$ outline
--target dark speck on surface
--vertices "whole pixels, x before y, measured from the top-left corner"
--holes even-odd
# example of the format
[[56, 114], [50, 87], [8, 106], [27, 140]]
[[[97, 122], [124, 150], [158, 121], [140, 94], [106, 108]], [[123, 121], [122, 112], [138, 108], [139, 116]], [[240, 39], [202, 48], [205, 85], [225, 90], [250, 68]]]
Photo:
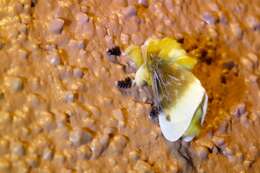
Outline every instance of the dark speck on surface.
[[117, 84], [118, 88], [123, 89], [131, 88], [132, 84], [132, 79], [128, 77], [126, 79], [118, 81]]
[[116, 56], [120, 56], [121, 55], [121, 51], [119, 47], [117, 46], [116, 46], [112, 48], [107, 51], [107, 54], [111, 56], [112, 55]]
[[31, 7], [35, 7], [37, 3], [37, 0], [32, 0], [31, 3]]
[[233, 61], [230, 61], [223, 63], [223, 68], [230, 70], [234, 67], [235, 67], [235, 63]]
[[223, 74], [220, 78], [222, 84], [226, 84], [227, 82], [227, 80], [225, 76]]

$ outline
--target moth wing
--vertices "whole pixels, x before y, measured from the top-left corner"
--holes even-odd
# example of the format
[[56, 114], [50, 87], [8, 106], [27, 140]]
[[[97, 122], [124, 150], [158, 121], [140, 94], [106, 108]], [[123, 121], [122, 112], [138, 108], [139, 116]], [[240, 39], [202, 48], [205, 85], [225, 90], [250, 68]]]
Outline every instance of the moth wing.
[[133, 61], [136, 67], [139, 68], [144, 62], [142, 55], [142, 51], [140, 47], [136, 45], [131, 45], [133, 46], [129, 46], [126, 50], [125, 53], [129, 59], [130, 58]]
[[182, 137], [188, 128], [197, 109], [202, 102], [205, 91], [200, 82], [191, 72], [183, 68], [177, 66], [173, 66], [168, 64], [163, 64], [165, 65], [160, 66], [155, 70], [153, 80], [156, 80], [156, 82], [153, 81], [153, 91], [155, 96], [157, 95], [163, 111], [159, 115], [159, 122], [162, 133], [168, 141], [175, 141]]

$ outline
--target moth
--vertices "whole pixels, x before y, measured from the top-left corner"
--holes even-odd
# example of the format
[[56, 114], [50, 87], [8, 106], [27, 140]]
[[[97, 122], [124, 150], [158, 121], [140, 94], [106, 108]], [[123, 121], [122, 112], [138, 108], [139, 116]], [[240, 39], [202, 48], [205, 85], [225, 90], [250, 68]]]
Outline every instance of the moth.
[[134, 64], [137, 70], [134, 76], [134, 80], [130, 84], [140, 86], [146, 85], [152, 88], [153, 102], [153, 116], [158, 113], [158, 118], [161, 131], [165, 138], [170, 141], [176, 141], [181, 138], [185, 141], [191, 141], [194, 137], [198, 135], [204, 121], [207, 109], [208, 97], [204, 88], [201, 83], [192, 72], [193, 67], [197, 64], [197, 59], [190, 57], [177, 41], [171, 38], [167, 37], [160, 40], [153, 38], [147, 40], [142, 46], [134, 45], [129, 46], [125, 51], [124, 54], [129, 60], [131, 64]]

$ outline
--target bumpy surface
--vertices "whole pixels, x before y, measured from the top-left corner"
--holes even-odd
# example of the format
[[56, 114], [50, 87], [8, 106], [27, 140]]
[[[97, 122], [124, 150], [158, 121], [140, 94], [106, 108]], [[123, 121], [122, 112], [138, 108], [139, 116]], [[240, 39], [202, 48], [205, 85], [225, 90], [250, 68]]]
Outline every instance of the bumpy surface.
[[[210, 1], [202, 0], [55, 0], [0, 0], [0, 168], [0, 173], [45, 172], [54, 172], [71, 173], [75, 172], [100, 173], [151, 173], [197, 172], [213, 173], [224, 172], [255, 173], [260, 171], [259, 147], [260, 143], [260, 108], [259, 75], [260, 25], [259, 21], [260, 5], [259, 0], [234, 0], [224, 1], [214, 0]], [[154, 36], [160, 38], [168, 36], [177, 38], [191, 55], [199, 57], [200, 61], [193, 71], [205, 87], [209, 96], [209, 110], [202, 133], [190, 144], [183, 144], [181, 149], [179, 143], [169, 143], [162, 137], [159, 127], [148, 118], [150, 106], [140, 102], [136, 102], [130, 97], [123, 96], [117, 89], [116, 81], [126, 76], [121, 66], [110, 63], [105, 54], [107, 49], [117, 45], [124, 49], [131, 44], [141, 45], [148, 38]]]

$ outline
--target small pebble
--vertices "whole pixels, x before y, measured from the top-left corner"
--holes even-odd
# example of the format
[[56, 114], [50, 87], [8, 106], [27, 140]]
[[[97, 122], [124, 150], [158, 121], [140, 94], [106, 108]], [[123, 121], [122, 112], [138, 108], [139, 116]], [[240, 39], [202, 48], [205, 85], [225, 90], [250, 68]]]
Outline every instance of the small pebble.
[[78, 49], [84, 49], [86, 46], [83, 40], [76, 40], [72, 39], [74, 40], [70, 40], [69, 45], [69, 47], [75, 50], [76, 49], [80, 50]]
[[74, 70], [73, 68], [73, 73], [74, 77], [78, 78], [82, 78], [84, 76], [84, 72], [79, 68], [75, 68]]
[[64, 25], [64, 20], [60, 19], [61, 18], [57, 18], [55, 19], [54, 19], [50, 22], [49, 27], [49, 31], [55, 34], [57, 34], [61, 33], [62, 30]]
[[128, 7], [124, 9], [123, 14], [125, 18], [129, 18], [137, 15], [137, 11], [135, 7], [133, 6], [128, 6]]
[[22, 79], [17, 77], [8, 77], [5, 82], [7, 87], [12, 91], [15, 92], [21, 91], [23, 88], [24, 87]]
[[212, 140], [215, 145], [219, 147], [223, 145], [225, 141], [224, 142], [224, 138], [216, 136], [213, 136]]
[[80, 12], [76, 15], [76, 19], [80, 25], [84, 25], [85, 24], [89, 21], [89, 16], [88, 18], [87, 14]]
[[12, 154], [16, 156], [23, 156], [25, 153], [25, 149], [23, 144], [19, 142], [17, 142], [11, 145]]
[[56, 66], [61, 64], [61, 60], [59, 56], [57, 55], [51, 55], [50, 57], [49, 55], [49, 60], [52, 65]]
[[52, 150], [50, 148], [46, 148], [43, 150], [42, 159], [45, 160], [51, 160], [52, 159], [54, 154]]
[[76, 96], [73, 92], [69, 91], [68, 91], [66, 93], [65, 91], [64, 97], [64, 101], [68, 103], [71, 103], [75, 101], [76, 97]]
[[145, 7], [148, 7], [149, 3], [148, 4], [148, 0], [138, 0], [138, 4], [139, 4]]
[[246, 23], [250, 29], [255, 30], [255, 29], [257, 26], [258, 24], [259, 26], [259, 21], [256, 20], [258, 19], [254, 18], [256, 17], [250, 16], [246, 18], [245, 21]]
[[91, 148], [93, 155], [92, 153], [92, 158], [95, 159], [97, 159], [107, 147], [110, 140], [110, 139], [109, 135], [104, 135], [98, 138], [95, 138], [90, 145], [90, 149]]
[[73, 145], [78, 146], [85, 144], [89, 142], [93, 139], [93, 137], [92, 132], [91, 134], [88, 130], [84, 129], [75, 129], [71, 132], [70, 136], [70, 140]]
[[241, 116], [240, 119], [240, 123], [245, 127], [249, 127], [249, 120], [247, 116], [248, 115], [243, 115], [245, 116]]
[[237, 105], [236, 104], [235, 109], [234, 107], [231, 111], [231, 114], [237, 117], [241, 117], [242, 115], [246, 114], [246, 107], [245, 103], [241, 103]]
[[205, 22], [210, 25], [211, 25], [215, 24], [217, 19], [211, 14], [207, 12], [208, 13], [203, 14], [202, 18], [204, 22]]
[[48, 132], [53, 129], [54, 129], [55, 125], [54, 118], [52, 114], [46, 111], [43, 111], [39, 113], [38, 122], [39, 127], [40, 127], [46, 131], [47, 132]]
[[228, 147], [224, 147], [224, 149], [222, 151], [223, 155], [227, 156], [225, 157], [232, 156], [233, 156], [233, 151]]

